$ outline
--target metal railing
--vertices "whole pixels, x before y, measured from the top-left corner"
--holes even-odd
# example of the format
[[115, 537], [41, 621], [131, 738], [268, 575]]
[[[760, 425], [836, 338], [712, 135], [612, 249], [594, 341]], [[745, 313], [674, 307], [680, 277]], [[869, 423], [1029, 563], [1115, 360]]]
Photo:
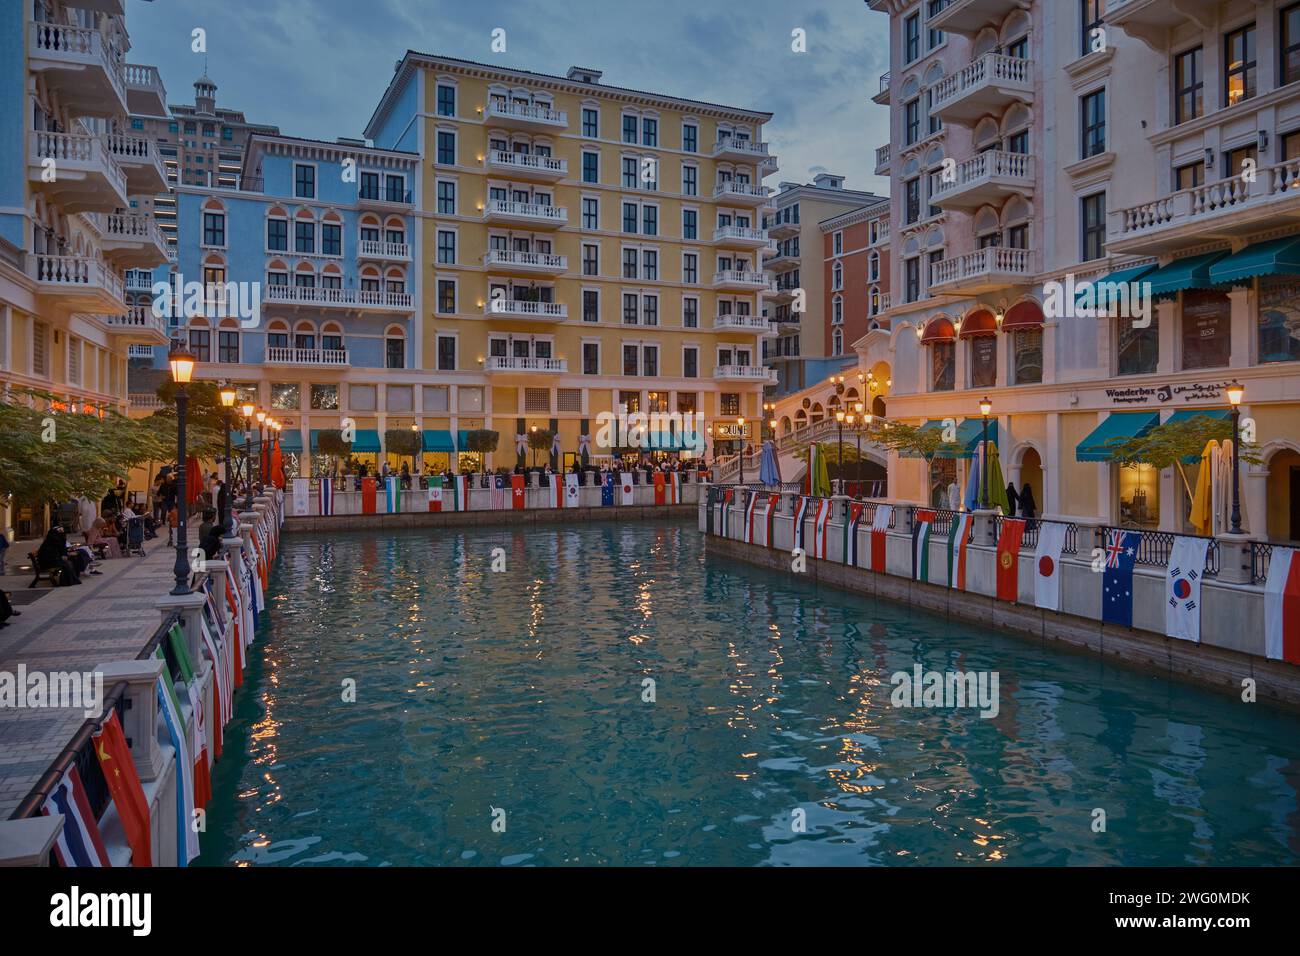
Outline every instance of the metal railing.
[[1095, 539], [1098, 547], [1105, 548], [1111, 531], [1140, 531], [1140, 539], [1135, 563], [1142, 566], [1167, 567], [1177, 538], [1182, 537], [1205, 538], [1209, 543], [1204, 572], [1206, 576], [1217, 576], [1219, 569], [1219, 548], [1217, 540], [1211, 537], [1195, 535], [1180, 535], [1173, 532], [1152, 531], [1111, 526], [1099, 526], [1095, 533]]
[[1253, 541], [1250, 545], [1250, 568], [1252, 584], [1262, 584], [1266, 582], [1270, 566], [1274, 546], [1270, 543]]

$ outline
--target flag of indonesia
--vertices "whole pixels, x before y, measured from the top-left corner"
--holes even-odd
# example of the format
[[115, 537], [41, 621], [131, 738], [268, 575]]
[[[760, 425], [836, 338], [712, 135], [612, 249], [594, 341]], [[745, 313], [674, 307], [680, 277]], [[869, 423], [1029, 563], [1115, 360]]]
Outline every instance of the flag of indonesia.
[[997, 546], [997, 599], [1014, 603], [1018, 600], [1019, 551], [1027, 523], [1023, 519], [1005, 518], [1002, 523], [1002, 527]]
[[319, 515], [334, 515], [334, 492], [332, 479], [328, 478], [321, 478], [318, 491], [319, 511]]
[[372, 514], [376, 513], [377, 507], [376, 494], [377, 496], [376, 480], [370, 477], [362, 478], [361, 498], [362, 500], [362, 514]]
[[754, 544], [754, 535], [757, 507], [759, 496], [756, 492], [749, 492], [749, 495], [745, 513], [745, 522], [744, 539], [746, 543]]
[[621, 490], [620, 505], [632, 505], [634, 502], [632, 474], [627, 472], [623, 472], [620, 477], [621, 483]]
[[796, 500], [793, 526], [794, 538], [794, 549], [804, 550], [805, 540], [805, 525], [810, 499], [806, 496], [801, 496]]
[[667, 503], [666, 484], [666, 475], [660, 471], [653, 474], [654, 494], [654, 505], [663, 505]]
[[552, 508], [562, 509], [564, 506], [564, 476], [557, 474], [553, 474], [549, 476], [550, 483], [547, 496]]
[[65, 773], [46, 799], [41, 811], [45, 815], [62, 814], [63, 825], [54, 845], [55, 856], [61, 867], [108, 867], [112, 865], [103, 842], [98, 825], [76, 767], [72, 765]]
[[812, 556], [824, 560], [828, 558], [828, 527], [833, 503], [828, 499], [819, 499], [814, 520], [814, 532]]
[[1265, 589], [1265, 648], [1268, 659], [1282, 660], [1294, 664], [1300, 664], [1300, 561], [1296, 561], [1296, 550], [1273, 545]]
[[887, 533], [889, 524], [892, 519], [892, 505], [877, 504], [874, 512], [871, 533], [871, 544], [870, 569], [879, 572], [884, 572], [886, 568], [887, 546]]

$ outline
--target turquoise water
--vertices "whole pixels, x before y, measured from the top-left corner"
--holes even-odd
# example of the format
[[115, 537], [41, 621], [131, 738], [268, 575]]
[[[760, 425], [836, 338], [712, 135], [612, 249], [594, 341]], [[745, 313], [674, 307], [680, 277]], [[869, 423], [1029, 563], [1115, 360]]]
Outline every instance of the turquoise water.
[[[705, 554], [702, 537], [687, 524], [592, 524], [552, 529], [474, 529], [376, 535], [286, 536], [269, 597], [271, 609], [216, 772], [201, 863], [215, 865], [430, 865], [1295, 864], [1300, 858], [1300, 720], [1288, 714], [900, 606], [856, 597]], [[932, 670], [998, 671], [999, 715], [983, 720], [973, 710], [893, 708], [890, 675], [919, 663]], [[490, 572], [493, 548], [502, 548], [507, 571]], [[1094, 808], [1106, 811], [1106, 832], [1093, 832]], [[356, 702], [341, 702], [347, 679], [356, 680]], [[646, 677], [655, 681], [655, 703], [642, 701]], [[493, 832], [494, 809], [504, 811], [505, 832]]]

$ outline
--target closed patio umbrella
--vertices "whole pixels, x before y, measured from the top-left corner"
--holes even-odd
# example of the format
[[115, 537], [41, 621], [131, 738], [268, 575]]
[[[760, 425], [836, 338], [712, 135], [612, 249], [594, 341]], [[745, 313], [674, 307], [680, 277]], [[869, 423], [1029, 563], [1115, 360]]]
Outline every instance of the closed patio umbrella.
[[203, 478], [199, 463], [195, 457], [189, 456], [186, 460], [186, 505], [191, 507], [195, 504], [203, 490]]
[[1198, 468], [1195, 490], [1192, 498], [1189, 522], [1199, 535], [1211, 535], [1214, 516], [1213, 500], [1214, 484], [1211, 460], [1218, 444], [1211, 440], [1204, 448]]
[[1000, 465], [1000, 461], [996, 443], [988, 442], [986, 452], [989, 458], [988, 477], [989, 484], [988, 499], [991, 508], [1001, 508], [1002, 514], [1007, 514], [1009, 510], [1009, 502], [1006, 494], [1005, 483]]
[[760, 465], [760, 480], [764, 485], [775, 486], [781, 484], [781, 477], [775, 449], [773, 442], [769, 440], [763, 443]]

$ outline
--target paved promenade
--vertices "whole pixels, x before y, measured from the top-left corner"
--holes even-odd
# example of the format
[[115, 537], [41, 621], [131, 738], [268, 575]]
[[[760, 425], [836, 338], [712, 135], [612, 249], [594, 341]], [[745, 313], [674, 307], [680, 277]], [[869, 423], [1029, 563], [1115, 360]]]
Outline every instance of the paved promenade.
[[[7, 574], [0, 577], [0, 587], [13, 594], [15, 609], [23, 613], [10, 619], [10, 627], [0, 629], [0, 670], [14, 675], [21, 662], [30, 671], [90, 670], [100, 663], [135, 658], [162, 619], [154, 603], [170, 589], [175, 552], [163, 538], [146, 541], [148, 555], [101, 561], [102, 575], [84, 575], [80, 586], [52, 588], [46, 583], [30, 591], [31, 573], [16, 571], [29, 549], [18, 543], [9, 550]], [[14, 709], [0, 707], [0, 819], [6, 819], [72, 737], [86, 716], [78, 709]]]

